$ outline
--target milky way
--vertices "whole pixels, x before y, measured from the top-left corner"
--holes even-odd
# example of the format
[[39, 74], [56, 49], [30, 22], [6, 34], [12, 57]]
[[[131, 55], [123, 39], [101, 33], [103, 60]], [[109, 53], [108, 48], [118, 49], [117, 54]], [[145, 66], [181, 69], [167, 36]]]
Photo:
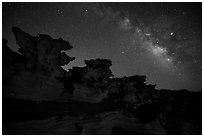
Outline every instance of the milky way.
[[201, 15], [202, 11], [202, 3], [3, 3], [3, 37], [9, 41], [9, 45], [13, 50], [17, 50], [17, 46], [15, 43], [14, 37], [11, 32], [11, 27], [17, 26], [25, 31], [34, 35], [39, 33], [47, 34], [55, 38], [61, 37], [71, 42], [74, 48], [66, 53], [71, 56], [75, 56], [76, 60], [63, 68], [67, 69], [76, 66], [84, 66], [84, 59], [99, 58], [107, 58], [113, 61], [112, 71], [116, 77], [135, 75], [147, 75], [147, 83], [153, 84], [157, 84], [157, 88], [182, 89], [201, 90], [202, 72], [202, 19]]

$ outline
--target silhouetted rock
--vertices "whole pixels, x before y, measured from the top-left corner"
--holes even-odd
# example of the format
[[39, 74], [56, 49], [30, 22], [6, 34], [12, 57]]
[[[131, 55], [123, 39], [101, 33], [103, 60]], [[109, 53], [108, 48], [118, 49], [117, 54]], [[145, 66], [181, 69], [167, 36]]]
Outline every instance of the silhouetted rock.
[[113, 80], [110, 86], [110, 96], [117, 96], [117, 99], [121, 99], [125, 101], [126, 103], [130, 103], [131, 104], [135, 103], [140, 104], [138, 103], [143, 103], [155, 100], [157, 95], [157, 91], [156, 93], [155, 88], [156, 85], [146, 85], [146, 76], [140, 76], [136, 75], [134, 76], [118, 78], [113, 78]]
[[113, 75], [109, 67], [112, 65], [111, 61], [106, 59], [94, 59], [96, 60], [90, 59], [92, 60], [85, 60], [86, 67], [74, 67], [68, 71], [68, 72], [61, 81], [63, 81], [64, 82], [65, 90], [70, 93], [67, 97], [66, 99], [70, 99], [75, 100], [89, 102], [99, 102], [103, 100], [105, 98], [107, 98], [108, 90], [108, 84], [109, 86], [111, 79], [109, 78]]
[[3, 82], [5, 82], [15, 75], [19, 70], [20, 69], [24, 67], [26, 60], [27, 59], [23, 56], [17, 53], [12, 51], [7, 45], [8, 41], [4, 39], [3, 38], [2, 45], [2, 78]]
[[60, 97], [61, 92], [63, 92], [63, 83], [60, 83], [55, 77], [63, 77], [64, 70], [60, 67], [67, 64], [75, 58], [73, 57], [69, 57], [63, 52], [60, 51], [70, 50], [72, 47], [69, 42], [61, 39], [54, 39], [47, 35], [41, 34], [35, 37], [28, 34], [15, 26], [12, 30], [16, 38], [17, 44], [20, 46], [19, 51], [21, 54], [12, 51], [6, 46], [7, 41], [3, 40], [3, 83], [3, 96], [6, 97], [18, 98], [36, 100], [40, 101], [43, 100], [55, 100]]
[[86, 67], [74, 67], [67, 72], [61, 66], [68, 64], [75, 57], [69, 57], [64, 51], [72, 48], [69, 42], [62, 39], [54, 39], [47, 35], [41, 34], [37, 36], [31, 36], [15, 26], [12, 30], [16, 38], [17, 44], [20, 46], [19, 50], [20, 54], [11, 50], [7, 45], [8, 41], [3, 38], [2, 67], [3, 77], [2, 81], [3, 91], [3, 134], [96, 134], [174, 134], [202, 134], [202, 92], [193, 92], [186, 90], [161, 90], [155, 89], [155, 85], [146, 85], [146, 76], [137, 76], [139, 75], [118, 78], [114, 78], [110, 68], [113, 63], [107, 59], [98, 59], [85, 60]]

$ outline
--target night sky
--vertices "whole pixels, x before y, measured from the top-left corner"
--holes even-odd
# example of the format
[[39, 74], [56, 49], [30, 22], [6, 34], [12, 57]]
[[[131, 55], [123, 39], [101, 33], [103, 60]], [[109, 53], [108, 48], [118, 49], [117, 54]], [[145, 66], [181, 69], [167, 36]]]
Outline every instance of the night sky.
[[73, 66], [84, 66], [84, 59], [106, 58], [112, 60], [112, 65], [111, 69], [115, 77], [129, 76], [134, 75], [147, 75], [147, 84], [157, 84], [156, 88], [200, 90], [202, 89], [202, 3], [3, 3], [2, 6], [3, 11], [2, 15], [3, 21], [2, 20], [3, 37], [9, 41], [8, 45], [12, 49], [16, 51], [18, 47], [11, 29], [13, 26], [17, 26], [26, 32], [35, 36], [39, 33], [42, 34], [47, 34], [54, 38], [62, 38], [71, 42], [74, 48], [66, 52], [69, 55], [77, 58], [67, 66], [63, 67], [67, 69]]

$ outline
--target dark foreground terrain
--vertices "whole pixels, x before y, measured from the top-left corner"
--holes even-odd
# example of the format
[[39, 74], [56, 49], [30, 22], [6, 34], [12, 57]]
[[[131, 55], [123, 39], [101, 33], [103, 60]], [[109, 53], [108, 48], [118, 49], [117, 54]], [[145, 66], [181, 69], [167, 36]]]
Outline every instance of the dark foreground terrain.
[[16, 38], [17, 43], [20, 47], [19, 50], [20, 54], [9, 49], [7, 45], [7, 41], [3, 40], [3, 78], [2, 120], [3, 118], [2, 129], [4, 135], [78, 135], [85, 134], [92, 135], [103, 134], [108, 135], [112, 134], [119, 135], [138, 135], [183, 134], [202, 134], [202, 92], [193, 92], [185, 90], [180, 90], [176, 91], [170, 90], [159, 90], [155, 89], [155, 85], [146, 85], [146, 76], [135, 76], [116, 78], [115, 79], [110, 69], [111, 61], [107, 59], [99, 59], [85, 60], [86, 67], [74, 67], [67, 72], [60, 67], [67, 64], [76, 58], [70, 57], [60, 50], [70, 50], [72, 47], [69, 42], [61, 39], [52, 39], [49, 35], [40, 34], [37, 36], [32, 36], [15, 27], [12, 30]]
[[[33, 101], [18, 99], [13, 99], [3, 98], [3, 134], [201, 134], [202, 121], [201, 105], [201, 93], [193, 93], [184, 92], [179, 94], [175, 92], [174, 96], [175, 100], [167, 100], [164, 102], [154, 102], [137, 105], [127, 105], [120, 101], [116, 102], [107, 99], [99, 103], [88, 103], [72, 101], [66, 102], [45, 102], [37, 103]], [[184, 95], [187, 98], [179, 100], [179, 98], [183, 98]]]

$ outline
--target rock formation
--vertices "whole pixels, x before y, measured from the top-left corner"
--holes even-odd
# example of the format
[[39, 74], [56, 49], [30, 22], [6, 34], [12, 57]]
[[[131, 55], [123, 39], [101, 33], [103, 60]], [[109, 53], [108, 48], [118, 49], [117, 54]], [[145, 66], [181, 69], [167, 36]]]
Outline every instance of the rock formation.
[[113, 76], [113, 75], [109, 67], [112, 65], [110, 60], [104, 59], [98, 59], [94, 60], [85, 60], [86, 67], [74, 67], [68, 71], [68, 72], [61, 81], [64, 82], [65, 92], [71, 93], [65, 98], [69, 99], [87, 102], [99, 102], [103, 100], [103, 99], [107, 97], [108, 92], [107, 88], [111, 81], [110, 77]]
[[69, 42], [61, 39], [54, 39], [47, 35], [41, 34], [35, 37], [28, 34], [16, 27], [15, 26], [12, 30], [16, 38], [17, 43], [20, 47], [18, 51], [22, 54], [12, 51], [8, 48], [6, 40], [3, 40], [3, 96], [6, 97], [19, 98], [39, 101], [46, 100], [54, 100], [58, 98], [63, 90], [63, 83], [60, 83], [57, 79], [57, 77], [62, 77], [64, 72], [61, 66], [67, 64], [74, 59], [74, 57], [70, 57], [63, 52], [60, 51], [70, 50], [72, 47]]
[[110, 69], [112, 62], [107, 59], [97, 59], [85, 60], [86, 67], [74, 67], [67, 72], [60, 67], [67, 64], [75, 58], [69, 56], [63, 51], [72, 49], [71, 43], [60, 38], [54, 39], [47, 35], [41, 34], [37, 36], [32, 36], [24, 32], [15, 26], [12, 30], [16, 38], [17, 43], [19, 46], [19, 52], [12, 51], [7, 45], [8, 41], [3, 39], [3, 45], [2, 60], [3, 68], [2, 72], [3, 94], [3, 134], [202, 134], [202, 93], [183, 90], [174, 91], [172, 90], [161, 90], [155, 89], [155, 85], [146, 85], [146, 76], [138, 76], [138, 75], [127, 77], [115, 78]]

